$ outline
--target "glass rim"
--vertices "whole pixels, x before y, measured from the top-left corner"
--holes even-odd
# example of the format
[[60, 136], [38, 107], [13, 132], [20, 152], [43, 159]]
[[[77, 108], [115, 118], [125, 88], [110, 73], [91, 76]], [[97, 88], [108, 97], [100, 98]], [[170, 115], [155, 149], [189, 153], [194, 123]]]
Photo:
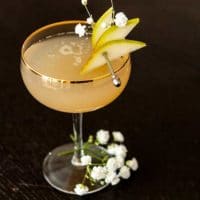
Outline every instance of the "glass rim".
[[[30, 66], [24, 57], [24, 54], [25, 50], [24, 50], [26, 45], [31, 39], [33, 37], [38, 33], [47, 29], [58, 25], [73, 24], [79, 24], [77, 23], [87, 24], [87, 22], [83, 20], [64, 20], [66, 21], [62, 21], [49, 24], [41, 27], [37, 29], [26, 37], [26, 38], [22, 45], [21, 50], [21, 62], [23, 62], [24, 66], [33, 73], [39, 76], [43, 79], [50, 80], [53, 82], [62, 83], [85, 83], [103, 79], [108, 77], [112, 75], [109, 73], [89, 79], [83, 80], [69, 80], [56, 78], [43, 74], [38, 71], [34, 69], [34, 65]], [[130, 59], [130, 54], [128, 54], [128, 56], [126, 60], [124, 61], [122, 65], [115, 70], [113, 71], [116, 73], [123, 69]]]

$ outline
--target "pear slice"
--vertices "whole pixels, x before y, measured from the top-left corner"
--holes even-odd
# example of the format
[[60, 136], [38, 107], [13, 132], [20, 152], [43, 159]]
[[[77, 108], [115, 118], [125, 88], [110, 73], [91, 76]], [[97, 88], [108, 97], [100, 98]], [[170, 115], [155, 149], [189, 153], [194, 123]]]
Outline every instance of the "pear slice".
[[127, 40], [123, 39], [124, 40], [114, 40], [106, 43], [98, 49], [92, 53], [91, 57], [89, 59], [85, 65], [83, 66], [81, 70], [81, 74], [84, 74], [89, 72], [95, 69], [100, 67], [106, 63], [106, 59], [102, 54], [106, 52], [110, 60], [111, 61], [129, 53], [137, 50], [142, 48], [146, 46], [146, 44], [142, 42], [138, 41], [131, 40]]
[[112, 40], [116, 40], [123, 39], [128, 35], [139, 22], [139, 18], [135, 18], [133, 19], [132, 19], [128, 21], [126, 26], [124, 27], [119, 27], [115, 25], [112, 26], [105, 31], [101, 36], [95, 46], [95, 49], [99, 48], [101, 46], [107, 42]]
[[112, 20], [112, 15], [113, 9], [112, 7], [108, 9], [98, 20], [95, 24], [93, 28], [92, 39], [92, 43], [93, 47], [94, 47], [101, 36], [107, 29], [102, 27], [102, 23], [111, 24]]

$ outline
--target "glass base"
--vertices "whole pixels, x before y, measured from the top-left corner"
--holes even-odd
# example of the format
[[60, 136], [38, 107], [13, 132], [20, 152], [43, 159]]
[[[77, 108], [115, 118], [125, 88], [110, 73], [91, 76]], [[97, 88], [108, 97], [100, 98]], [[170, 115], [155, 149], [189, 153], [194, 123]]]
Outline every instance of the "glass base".
[[[52, 187], [62, 192], [70, 194], [76, 194], [74, 191], [76, 184], [82, 183], [86, 170], [86, 166], [76, 166], [72, 165], [71, 161], [72, 159], [73, 153], [65, 155], [59, 155], [60, 153], [65, 152], [69, 152], [73, 151], [74, 145], [75, 144], [65, 144], [67, 145], [63, 145], [56, 148], [47, 155], [44, 160], [43, 165], [43, 173], [46, 180]], [[99, 184], [95, 184], [94, 186], [90, 185], [90, 183], [87, 179], [84, 184], [87, 185], [90, 191], [86, 194], [90, 194], [101, 190], [108, 186], [107, 184], [103, 185]], [[89, 147], [91, 148], [93, 153], [98, 154], [98, 152], [102, 151], [102, 148], [93, 145], [93, 146]]]

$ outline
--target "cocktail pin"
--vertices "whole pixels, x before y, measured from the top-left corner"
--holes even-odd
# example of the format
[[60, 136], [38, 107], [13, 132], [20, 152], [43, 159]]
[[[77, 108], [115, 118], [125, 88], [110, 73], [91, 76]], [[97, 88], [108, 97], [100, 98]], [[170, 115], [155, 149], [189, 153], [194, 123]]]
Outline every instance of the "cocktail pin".
[[109, 60], [107, 52], [105, 52], [101, 55], [103, 55], [106, 61], [108, 67], [111, 74], [113, 85], [116, 87], [120, 87], [121, 85], [121, 80], [120, 79], [115, 73], [110, 60]]

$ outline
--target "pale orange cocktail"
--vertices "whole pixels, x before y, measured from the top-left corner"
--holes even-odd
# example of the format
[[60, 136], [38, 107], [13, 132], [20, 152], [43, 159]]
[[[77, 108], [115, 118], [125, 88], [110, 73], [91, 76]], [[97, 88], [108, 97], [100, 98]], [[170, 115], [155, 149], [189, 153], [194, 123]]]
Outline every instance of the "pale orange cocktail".
[[128, 55], [120, 57], [112, 62], [114, 69], [120, 77], [122, 84], [119, 88], [113, 86], [108, 68], [106, 65], [84, 75], [80, 74], [80, 70], [91, 54], [92, 49], [90, 36], [86, 36], [80, 38], [73, 34], [62, 33], [64, 34], [55, 35], [44, 39], [31, 45], [24, 53], [24, 61], [21, 69], [24, 82], [30, 93], [41, 103], [53, 109], [64, 112], [76, 113], [92, 111], [105, 106], [118, 97], [123, 90], [127, 83], [129, 78], [131, 67], [130, 61]]

